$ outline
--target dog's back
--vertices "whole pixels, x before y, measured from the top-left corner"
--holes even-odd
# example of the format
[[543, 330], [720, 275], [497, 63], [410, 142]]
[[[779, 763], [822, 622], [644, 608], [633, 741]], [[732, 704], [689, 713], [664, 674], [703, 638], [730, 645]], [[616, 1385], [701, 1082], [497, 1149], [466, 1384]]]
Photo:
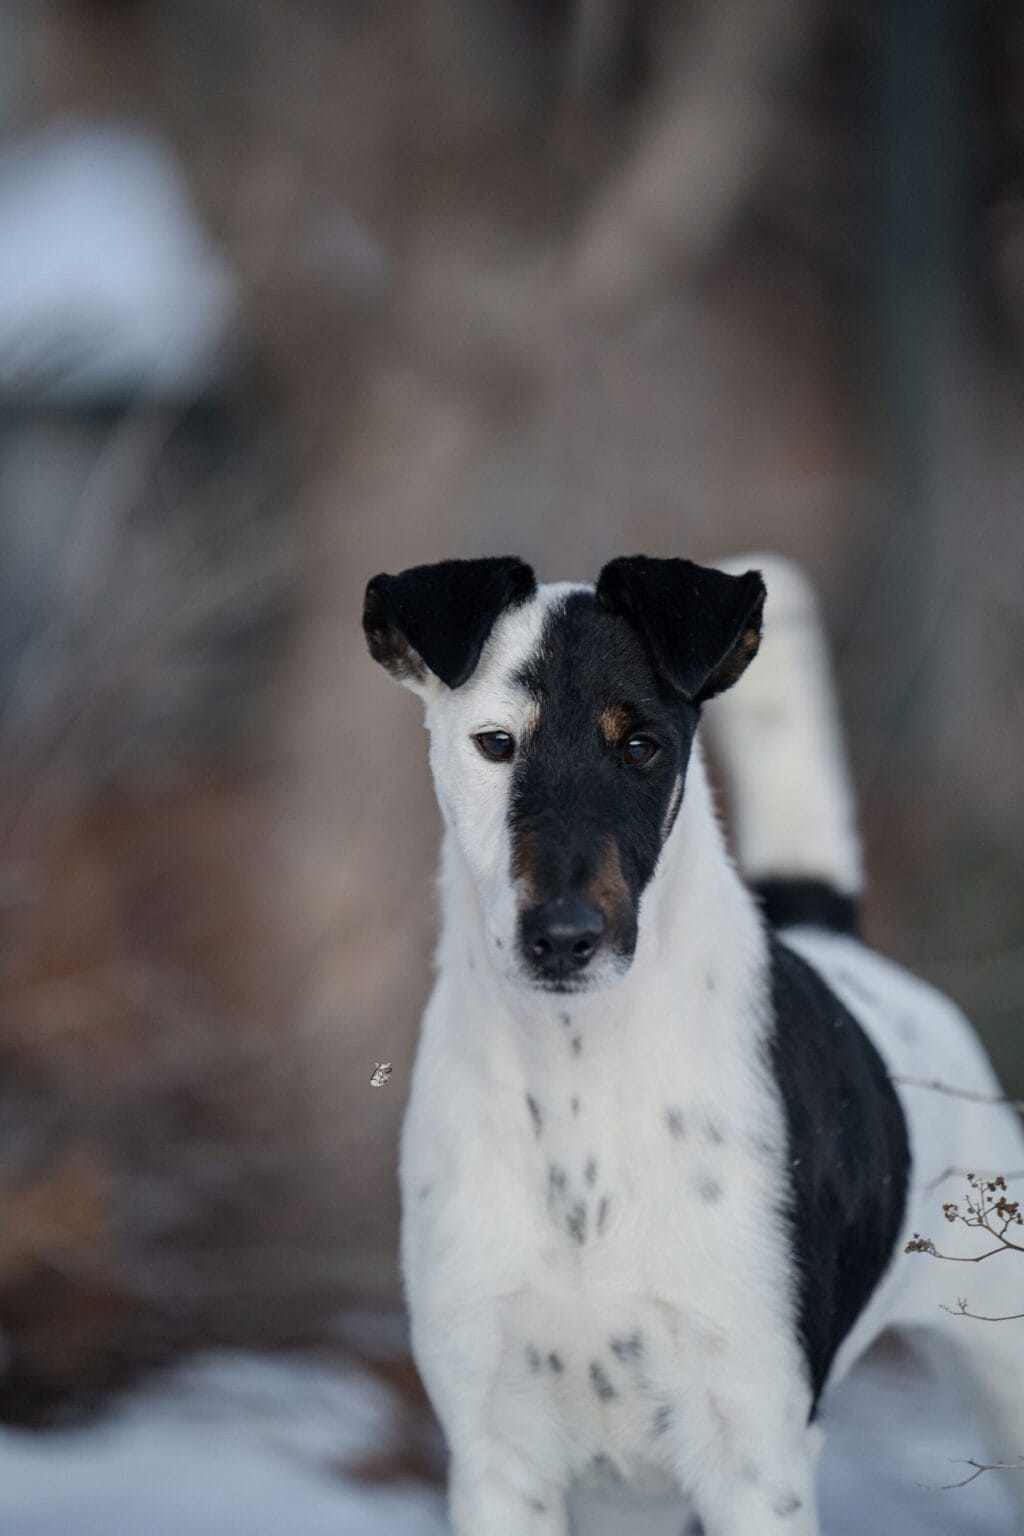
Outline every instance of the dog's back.
[[[1020, 1313], [1021, 1287], [1017, 1268], [1003, 1252], [964, 1271], [925, 1252], [899, 1257], [906, 1244], [921, 1236], [958, 1261], [996, 1246], [982, 1230], [964, 1243], [965, 1228], [942, 1219], [947, 1202], [964, 1203], [969, 1173], [989, 1184], [1024, 1167], [1024, 1141], [1018, 1116], [1007, 1104], [979, 1039], [959, 1009], [938, 991], [870, 949], [859, 936], [862, 865], [854, 804], [822, 626], [813, 592], [797, 567], [770, 555], [724, 566], [761, 566], [770, 595], [759, 660], [731, 691], [712, 703], [704, 719], [729, 792], [737, 861], [784, 945], [805, 960], [858, 1022], [878, 1052], [902, 1104], [909, 1142], [911, 1169], [897, 1258], [839, 1351], [832, 1381], [843, 1373], [886, 1325], [917, 1334], [931, 1355], [956, 1354], [959, 1379], [968, 1386], [1010, 1461], [1024, 1452], [1024, 1354], [1019, 1336], [957, 1314], [965, 1291], [968, 1311], [988, 1318]], [[993, 1208], [1003, 1193], [998, 1184], [986, 1193]]]

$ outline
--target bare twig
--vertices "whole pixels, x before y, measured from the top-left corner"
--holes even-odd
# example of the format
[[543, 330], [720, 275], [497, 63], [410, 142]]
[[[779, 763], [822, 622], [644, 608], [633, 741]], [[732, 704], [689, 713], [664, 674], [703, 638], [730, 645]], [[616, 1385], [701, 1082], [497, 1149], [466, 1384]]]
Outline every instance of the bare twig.
[[1024, 1319], [1024, 1313], [1012, 1314], [996, 1317], [974, 1313], [968, 1310], [966, 1298], [960, 1297], [956, 1309], [943, 1306], [942, 1310], [954, 1316], [962, 1316], [981, 1321], [992, 1322], [1004, 1322]]
[[939, 1491], [948, 1491], [968, 1486], [984, 1473], [992, 1470], [1024, 1471], [1024, 1455], [1016, 1461], [1007, 1463], [980, 1463], [973, 1459], [960, 1459], [953, 1464], [966, 1465], [975, 1469], [969, 1476], [960, 1481], [945, 1485], [940, 1485]]
[[951, 1262], [978, 1263], [1003, 1251], [1024, 1252], [1024, 1246], [1006, 1236], [1010, 1229], [1024, 1226], [1019, 1200], [1008, 1199], [1006, 1177], [1000, 1174], [988, 1179], [969, 1171], [966, 1175], [969, 1190], [962, 1210], [957, 1202], [945, 1202], [942, 1208], [945, 1219], [951, 1224], [959, 1223], [970, 1229], [982, 1231], [996, 1240], [997, 1247], [982, 1254], [971, 1256], [956, 1256], [940, 1253], [932, 1240], [915, 1233], [904, 1251], [922, 1253]]
[[[931, 1191], [951, 1177], [968, 1178], [969, 1170], [965, 1168], [950, 1166], [930, 1181], [920, 1186], [923, 1191]], [[1007, 1180], [1018, 1178], [1024, 1178], [1024, 1169], [1006, 1171], [1003, 1175]], [[1000, 1170], [980, 1170], [980, 1177], [985, 1178], [994, 1178]]]
[[979, 1263], [1009, 1249], [1013, 1245], [1001, 1246], [976, 1256], [959, 1256], [951, 1255], [939, 1251], [930, 1239], [922, 1238], [915, 1233], [913, 1239], [906, 1245], [905, 1253], [918, 1252], [948, 1262]]
[[939, 1081], [895, 1075], [890, 1078], [893, 1083], [907, 1086], [923, 1088], [973, 1102], [996, 1105], [1001, 1104], [1009, 1106], [1024, 1114], [1024, 1100], [996, 1094], [964, 1089]]

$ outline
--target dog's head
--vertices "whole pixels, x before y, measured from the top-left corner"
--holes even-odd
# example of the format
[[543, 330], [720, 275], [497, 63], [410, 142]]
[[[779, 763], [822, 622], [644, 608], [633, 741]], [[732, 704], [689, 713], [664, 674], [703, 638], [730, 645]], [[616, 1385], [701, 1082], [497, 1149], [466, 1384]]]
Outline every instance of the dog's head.
[[636, 944], [641, 900], [677, 816], [701, 704], [737, 680], [758, 648], [765, 588], [756, 571], [736, 577], [683, 560], [624, 558], [605, 565], [595, 586], [537, 586], [531, 568], [512, 557], [447, 562], [374, 578], [367, 587], [363, 622], [371, 655], [424, 699], [431, 738], [431, 759], [440, 806], [477, 888], [489, 943], [499, 968], [515, 982], [558, 992], [593, 990], [614, 980], [629, 968]]

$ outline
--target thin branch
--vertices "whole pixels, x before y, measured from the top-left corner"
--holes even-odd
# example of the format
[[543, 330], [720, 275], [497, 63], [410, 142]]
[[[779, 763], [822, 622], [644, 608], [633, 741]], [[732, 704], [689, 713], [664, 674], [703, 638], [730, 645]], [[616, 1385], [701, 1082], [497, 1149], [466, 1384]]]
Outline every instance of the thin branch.
[[[954, 1256], [938, 1251], [929, 1240], [916, 1238], [906, 1246], [905, 1252], [920, 1252], [947, 1262], [978, 1263], [1004, 1252], [1013, 1250], [1015, 1245], [1009, 1244], [990, 1250], [985, 1253], [974, 1256]], [[1024, 1251], [1019, 1249], [1015, 1251]]]
[[966, 1465], [975, 1469], [969, 1476], [958, 1482], [940, 1486], [938, 1491], [948, 1491], [968, 1486], [984, 1473], [992, 1470], [1024, 1471], [1024, 1455], [1016, 1461], [1011, 1463], [979, 1463], [973, 1459], [958, 1459], [954, 1464]]
[[1005, 1250], [1024, 1254], [1024, 1246], [1009, 1239], [1007, 1233], [1011, 1227], [1024, 1228], [1024, 1216], [1021, 1212], [1020, 1201], [1008, 1199], [1006, 1175], [998, 1174], [988, 1179], [972, 1171], [965, 1174], [969, 1188], [963, 1211], [957, 1202], [945, 1202], [941, 1210], [948, 1224], [960, 1224], [970, 1230], [982, 1231], [995, 1240], [999, 1246], [982, 1254], [971, 1256], [954, 1256], [939, 1252], [932, 1239], [915, 1232], [903, 1251], [922, 1253], [949, 1262], [979, 1263]]
[[962, 1316], [976, 1320], [991, 1322], [1002, 1322], [1018, 1320], [1024, 1320], [1024, 1313], [1000, 1316], [996, 1317], [973, 1313], [967, 1309], [967, 1298], [958, 1298], [958, 1304], [956, 1308], [949, 1308], [943, 1304], [942, 1309], [953, 1316]]
[[[964, 1167], [950, 1166], [930, 1181], [919, 1186], [922, 1191], [928, 1192], [934, 1189], [951, 1177], [959, 1177], [966, 1178], [971, 1170]], [[1024, 1169], [1006, 1171], [1003, 1176], [1008, 1180], [1019, 1178], [1024, 1178]], [[993, 1178], [999, 1170], [981, 1170], [976, 1170], [982, 1178]]]
[[986, 1093], [961, 1088], [934, 1080], [894, 1075], [889, 1078], [893, 1083], [907, 1086], [923, 1088], [974, 1102], [996, 1105], [1000, 1104], [1009, 1106], [1024, 1114], [1024, 1099], [1013, 1098], [1003, 1095]]

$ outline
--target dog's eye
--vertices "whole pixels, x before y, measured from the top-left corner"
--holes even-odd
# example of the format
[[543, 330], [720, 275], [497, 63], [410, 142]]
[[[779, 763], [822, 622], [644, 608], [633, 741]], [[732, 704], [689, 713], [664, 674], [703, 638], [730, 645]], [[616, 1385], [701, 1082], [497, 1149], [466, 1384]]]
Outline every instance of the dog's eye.
[[485, 731], [474, 736], [474, 740], [482, 755], [493, 761], [502, 762], [510, 760], [515, 750], [515, 743], [513, 737], [505, 731]]
[[659, 744], [649, 736], [637, 735], [630, 737], [623, 742], [620, 747], [623, 763], [628, 766], [644, 766], [652, 761], [658, 754], [661, 749]]

